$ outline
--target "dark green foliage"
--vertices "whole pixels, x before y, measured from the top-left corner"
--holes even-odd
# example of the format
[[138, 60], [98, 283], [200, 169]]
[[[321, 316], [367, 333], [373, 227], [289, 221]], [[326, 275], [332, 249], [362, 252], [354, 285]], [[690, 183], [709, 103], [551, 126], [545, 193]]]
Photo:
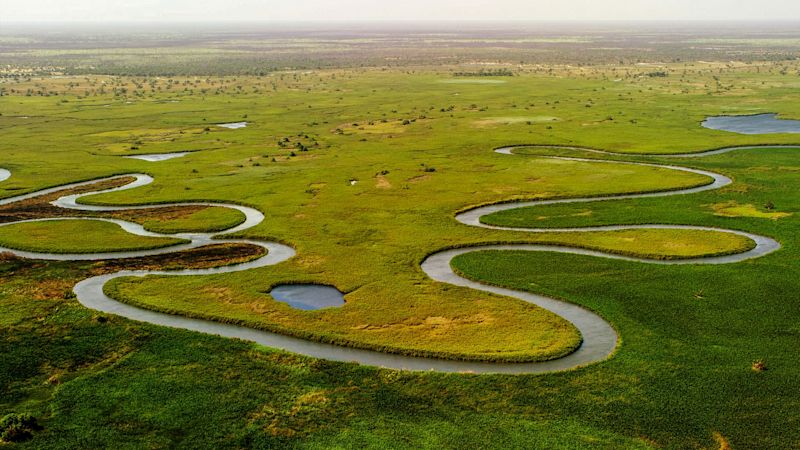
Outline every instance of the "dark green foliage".
[[35, 431], [40, 429], [36, 418], [29, 414], [10, 413], [0, 419], [0, 441], [5, 442], [21, 442], [30, 439]]
[[453, 76], [460, 77], [507, 77], [514, 76], [514, 74], [511, 70], [503, 68], [504, 69], [493, 69], [489, 70], [483, 69], [479, 71], [473, 72], [455, 72]]

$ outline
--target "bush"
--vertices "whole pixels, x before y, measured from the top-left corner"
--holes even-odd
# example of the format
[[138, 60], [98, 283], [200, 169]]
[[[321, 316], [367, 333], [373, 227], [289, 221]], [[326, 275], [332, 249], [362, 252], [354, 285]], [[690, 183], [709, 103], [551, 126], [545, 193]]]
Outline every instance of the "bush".
[[0, 440], [4, 442], [21, 442], [31, 438], [34, 431], [41, 429], [37, 422], [36, 418], [29, 414], [25, 414], [9, 413], [0, 420]]

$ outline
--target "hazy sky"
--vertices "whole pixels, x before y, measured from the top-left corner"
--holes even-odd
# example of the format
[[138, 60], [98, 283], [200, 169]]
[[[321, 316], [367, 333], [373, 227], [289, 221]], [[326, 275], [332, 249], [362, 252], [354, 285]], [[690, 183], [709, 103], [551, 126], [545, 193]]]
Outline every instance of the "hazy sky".
[[347, 20], [359, 21], [368, 20], [637, 20], [767, 20], [776, 19], [800, 20], [800, 0], [496, 0], [0, 0], [0, 21], [209, 21], [232, 20], [260, 21]]

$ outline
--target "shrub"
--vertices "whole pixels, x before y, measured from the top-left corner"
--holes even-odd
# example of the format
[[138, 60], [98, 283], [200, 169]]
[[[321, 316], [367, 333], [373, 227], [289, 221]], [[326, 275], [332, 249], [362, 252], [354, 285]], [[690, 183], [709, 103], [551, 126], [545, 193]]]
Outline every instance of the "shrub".
[[6, 442], [21, 442], [31, 438], [34, 431], [41, 429], [37, 422], [36, 418], [28, 414], [9, 413], [0, 420], [0, 440]]

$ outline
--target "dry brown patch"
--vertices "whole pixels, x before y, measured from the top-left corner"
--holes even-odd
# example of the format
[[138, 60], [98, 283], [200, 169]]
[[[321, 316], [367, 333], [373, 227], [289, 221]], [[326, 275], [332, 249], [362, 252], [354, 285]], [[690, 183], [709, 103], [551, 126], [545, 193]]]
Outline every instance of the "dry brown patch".
[[271, 404], [265, 405], [257, 412], [252, 415], [251, 421], [265, 423], [264, 430], [274, 436], [292, 437], [306, 435], [326, 427], [326, 419], [334, 415], [336, 411], [347, 398], [347, 394], [358, 390], [360, 388], [353, 386], [330, 389], [313, 389], [295, 396], [293, 404], [287, 409], [279, 408]]
[[54, 279], [38, 280], [36, 283], [29, 286], [26, 292], [30, 297], [36, 300], [59, 299], [65, 298], [72, 290], [74, 284], [74, 280]]
[[365, 331], [382, 332], [404, 332], [411, 331], [432, 334], [446, 334], [458, 327], [468, 325], [489, 325], [494, 322], [494, 318], [483, 313], [470, 316], [450, 318], [441, 316], [430, 316], [423, 319], [417, 318], [411, 318], [399, 323], [375, 324], [363, 324], [352, 327], [352, 329]]
[[375, 186], [378, 188], [383, 189], [389, 189], [393, 186], [391, 184], [385, 176], [381, 175], [380, 175], [376, 177], [376, 182]]
[[196, 297], [205, 299], [209, 303], [233, 305], [233, 304], [237, 304], [235, 295], [232, 289], [228, 287], [212, 286], [201, 288], [201, 294]]
[[296, 263], [302, 267], [307, 268], [313, 268], [321, 266], [328, 259], [324, 257], [317, 255], [304, 255], [304, 256], [296, 258]]
[[127, 210], [112, 212], [110, 215], [115, 218], [140, 223], [149, 220], [154, 219], [162, 221], [179, 220], [190, 216], [201, 211], [211, 208], [210, 206], [192, 205], [188, 206], [176, 206], [136, 210]]
[[183, 251], [146, 257], [102, 261], [95, 263], [92, 267], [92, 274], [97, 275], [122, 270], [151, 270], [216, 267], [221, 265], [245, 262], [265, 255], [265, 249], [259, 246], [241, 243], [220, 243]]
[[419, 175], [408, 179], [406, 180], [411, 183], [416, 183], [421, 182], [427, 180], [431, 178], [431, 174], [427, 174], [423, 175]]
[[720, 192], [729, 193], [746, 193], [751, 190], [751, 186], [744, 183], [737, 182], [737, 183], [732, 184], [723, 188], [718, 191]]
[[663, 247], [667, 249], [678, 250], [691, 249], [695, 247], [695, 245], [691, 244], [684, 243], [677, 241], [668, 241], [663, 244]]

